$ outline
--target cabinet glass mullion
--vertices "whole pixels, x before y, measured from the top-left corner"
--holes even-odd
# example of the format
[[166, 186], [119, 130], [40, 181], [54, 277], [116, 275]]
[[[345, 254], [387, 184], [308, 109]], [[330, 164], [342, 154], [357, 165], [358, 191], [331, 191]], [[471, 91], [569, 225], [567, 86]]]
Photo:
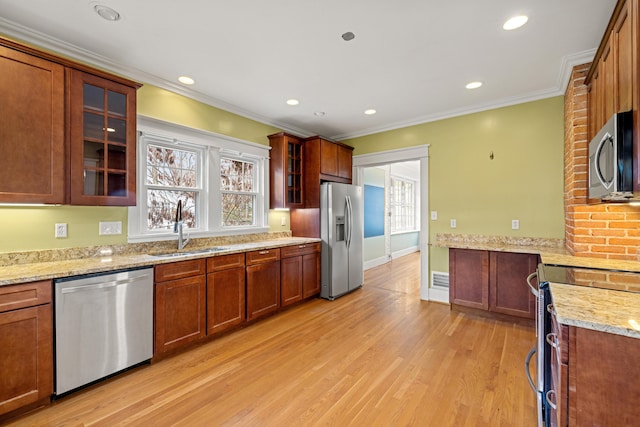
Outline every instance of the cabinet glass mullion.
[[298, 204], [302, 203], [301, 179], [302, 159], [302, 145], [297, 143], [288, 143], [287, 154], [287, 202], [293, 204]]

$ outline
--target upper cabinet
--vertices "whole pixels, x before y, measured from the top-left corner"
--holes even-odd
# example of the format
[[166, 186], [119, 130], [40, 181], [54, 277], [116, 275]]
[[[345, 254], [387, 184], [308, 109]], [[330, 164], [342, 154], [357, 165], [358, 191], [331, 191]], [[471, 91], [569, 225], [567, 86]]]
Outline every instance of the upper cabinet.
[[69, 70], [70, 92], [68, 110], [70, 114], [70, 202], [75, 205], [135, 205], [136, 172], [136, 126], [136, 89], [119, 83], [77, 70]]
[[320, 183], [326, 181], [348, 183], [352, 183], [352, 154], [353, 148], [342, 143], [329, 141], [320, 137], [317, 136], [306, 139], [304, 145], [305, 167], [305, 208], [319, 208], [319, 201]]
[[60, 204], [64, 202], [65, 129], [64, 124], [64, 67], [59, 64], [2, 46], [0, 46], [0, 115], [2, 122], [0, 129], [0, 202], [9, 203], [43, 203]]
[[269, 135], [269, 139], [271, 148], [270, 158], [270, 208], [300, 208], [304, 206], [303, 176], [304, 161], [303, 156], [303, 144], [301, 140], [294, 136], [282, 132], [274, 135]]
[[0, 114], [3, 119], [0, 134], [0, 203], [32, 203], [123, 206], [135, 205], [136, 165], [136, 91], [140, 84], [7, 40], [0, 38], [0, 94]]

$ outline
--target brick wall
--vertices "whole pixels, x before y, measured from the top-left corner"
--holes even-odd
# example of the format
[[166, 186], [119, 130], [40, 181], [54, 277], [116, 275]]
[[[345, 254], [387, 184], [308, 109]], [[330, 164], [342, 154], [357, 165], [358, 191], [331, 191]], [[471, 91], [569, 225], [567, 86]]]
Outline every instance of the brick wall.
[[588, 172], [587, 97], [587, 89], [584, 82], [590, 63], [574, 67], [565, 95], [565, 145], [564, 149], [565, 203], [565, 237], [567, 249], [575, 255], [614, 259], [640, 260], [640, 207], [623, 204], [587, 204]]

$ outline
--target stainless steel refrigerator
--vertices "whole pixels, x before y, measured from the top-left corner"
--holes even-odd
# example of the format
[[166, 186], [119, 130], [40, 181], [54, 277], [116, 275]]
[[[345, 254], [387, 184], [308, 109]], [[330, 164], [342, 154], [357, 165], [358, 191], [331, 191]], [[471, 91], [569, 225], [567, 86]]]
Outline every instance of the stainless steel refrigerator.
[[320, 217], [322, 246], [321, 259], [321, 297], [332, 300], [338, 297], [361, 287], [363, 283], [363, 247], [364, 233], [363, 228], [364, 215], [363, 188], [358, 186], [338, 183], [323, 183], [320, 187]]

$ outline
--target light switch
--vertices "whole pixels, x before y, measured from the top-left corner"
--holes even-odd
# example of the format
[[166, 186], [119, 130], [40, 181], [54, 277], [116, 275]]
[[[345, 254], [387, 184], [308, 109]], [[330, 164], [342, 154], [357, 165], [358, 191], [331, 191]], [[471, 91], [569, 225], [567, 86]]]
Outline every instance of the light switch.
[[456, 219], [450, 219], [450, 228], [455, 228], [457, 227], [457, 223]]
[[514, 230], [518, 230], [520, 227], [519, 220], [515, 219], [513, 220], [512, 221], [512, 229]]
[[431, 211], [431, 220], [435, 220], [434, 221], [438, 219], [438, 215], [437, 211]]

